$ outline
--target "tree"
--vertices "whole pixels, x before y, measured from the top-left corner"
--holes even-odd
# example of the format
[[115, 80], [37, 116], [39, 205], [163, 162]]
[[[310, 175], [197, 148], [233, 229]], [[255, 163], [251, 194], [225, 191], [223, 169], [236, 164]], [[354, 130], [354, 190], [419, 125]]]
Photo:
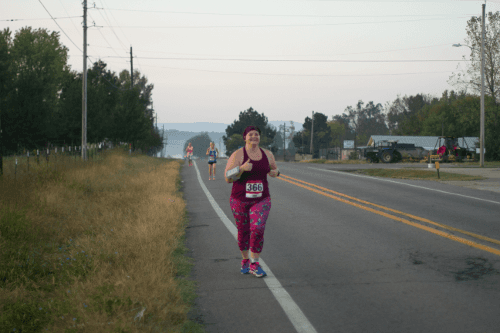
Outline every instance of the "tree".
[[283, 136], [281, 131], [277, 131], [277, 132], [271, 145], [271, 151], [274, 153], [272, 154], [278, 153], [279, 155], [283, 155], [282, 154], [284, 143]]
[[[319, 156], [319, 149], [323, 149], [327, 148], [331, 140], [331, 130], [327, 123], [327, 116], [319, 112], [314, 114], [313, 139], [313, 157]], [[303, 130], [295, 134], [292, 139], [293, 143], [296, 147], [305, 147], [300, 151], [307, 154], [311, 154], [310, 147], [311, 138], [312, 118], [306, 117], [303, 124]]]
[[294, 157], [297, 151], [293, 142], [294, 141], [291, 141], [288, 146], [287, 149], [289, 155], [293, 157], [291, 158], [294, 159]]
[[[115, 125], [113, 119], [114, 112], [116, 111], [116, 106], [123, 95], [119, 88], [124, 85], [120, 83], [115, 73], [107, 70], [107, 64], [98, 59], [88, 71], [87, 78], [88, 82], [87, 89], [87, 103], [88, 107], [87, 136], [89, 142], [100, 142], [109, 137], [112, 132]], [[137, 115], [140, 119], [140, 114]]]
[[[453, 73], [448, 82], [460, 90], [469, 91], [473, 93], [480, 94], [481, 90], [481, 52], [482, 30], [482, 16], [473, 17], [467, 21], [465, 44], [471, 48], [469, 57], [471, 61], [467, 63], [466, 70]], [[485, 58], [484, 66], [485, 82], [485, 94], [492, 96], [495, 103], [498, 103], [500, 95], [500, 87], [498, 83], [500, 80], [500, 12], [488, 12], [486, 16], [485, 27], [484, 52]], [[462, 59], [466, 60], [465, 55]], [[457, 69], [461, 68], [459, 64]]]
[[8, 106], [8, 97], [12, 90], [12, 86], [13, 74], [12, 69], [10, 65], [11, 60], [10, 49], [12, 46], [12, 39], [10, 30], [7, 28], [0, 32], [0, 177], [3, 173], [3, 154], [4, 140], [2, 136], [2, 129], [5, 124], [2, 124], [2, 117], [6, 110]]
[[80, 145], [82, 129], [82, 73], [72, 72], [68, 71], [64, 76], [62, 80], [62, 86], [57, 114], [59, 119], [59, 139], [71, 145]]
[[6, 113], [2, 117], [3, 135], [7, 149], [11, 151], [16, 151], [21, 147], [30, 148], [43, 145], [48, 141], [57, 138], [57, 125], [53, 120], [54, 113], [57, 108], [64, 72], [70, 70], [67, 66], [68, 49], [60, 43], [58, 31], [50, 33], [44, 28], [34, 30], [29, 26], [16, 32], [10, 51], [10, 61], [11, 71], [17, 74], [13, 78], [8, 106], [4, 109]]
[[363, 101], [359, 100], [355, 108], [348, 106], [340, 117], [334, 119], [340, 121], [346, 125], [354, 135], [355, 145], [357, 146], [364, 145], [369, 139], [371, 135], [381, 135], [388, 134], [388, 129], [385, 120], [385, 116], [382, 105], [379, 103], [375, 105], [371, 100], [365, 107]]
[[244, 142], [242, 134], [240, 134], [234, 133], [226, 142], [225, 140], [226, 150], [227, 151], [233, 152], [242, 147], [245, 146], [245, 142]]
[[191, 143], [193, 147], [193, 156], [202, 157], [206, 156], [206, 153], [207, 149], [212, 141], [210, 137], [207, 132], [201, 132], [201, 133], [192, 137], [188, 140], [185, 142], [183, 152], [186, 152], [186, 149], [189, 143]]
[[438, 99], [429, 95], [421, 94], [401, 97], [399, 95], [393, 102], [386, 105], [388, 130], [391, 135], [420, 135], [422, 128], [422, 123], [418, 115], [425, 106], [438, 103]]
[[237, 149], [235, 144], [228, 141], [232, 138], [234, 134], [238, 134], [242, 135], [246, 127], [252, 125], [258, 127], [261, 131], [260, 146], [262, 147], [269, 148], [276, 134], [276, 130], [273, 125], [268, 124], [268, 118], [262, 113], [260, 114], [251, 107], [248, 109], [240, 112], [238, 119], [226, 128], [226, 134], [223, 138], [224, 144], [226, 147], [226, 155], [230, 155]]
[[330, 147], [341, 147], [343, 146], [343, 142], [346, 138], [347, 131], [347, 127], [345, 123], [342, 121], [335, 120], [335, 117], [332, 117], [332, 120], [327, 122], [328, 125], [330, 129], [330, 132], [331, 140], [329, 144]]

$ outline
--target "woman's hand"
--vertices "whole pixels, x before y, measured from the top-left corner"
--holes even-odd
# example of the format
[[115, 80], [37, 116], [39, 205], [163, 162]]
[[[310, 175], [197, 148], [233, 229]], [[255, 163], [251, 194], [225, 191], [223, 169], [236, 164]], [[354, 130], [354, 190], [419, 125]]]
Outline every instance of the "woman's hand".
[[267, 174], [272, 177], [277, 177], [279, 173], [279, 170], [277, 169], [273, 169], [275, 170], [272, 170]]
[[240, 170], [245, 171], [251, 171], [253, 166], [253, 165], [249, 160], [243, 164], [240, 168]]

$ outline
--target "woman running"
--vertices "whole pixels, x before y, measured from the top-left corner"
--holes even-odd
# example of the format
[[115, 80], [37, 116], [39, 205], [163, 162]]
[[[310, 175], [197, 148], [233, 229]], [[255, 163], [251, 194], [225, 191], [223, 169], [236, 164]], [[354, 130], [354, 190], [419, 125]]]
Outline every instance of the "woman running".
[[238, 166], [240, 168], [239, 179], [234, 181], [225, 177], [227, 183], [233, 183], [230, 199], [230, 206], [235, 219], [238, 231], [238, 244], [242, 255], [241, 274], [251, 273], [257, 277], [264, 277], [266, 273], [259, 264], [259, 257], [263, 247], [265, 226], [271, 207], [271, 201], [268, 184], [267, 176], [276, 177], [280, 174], [272, 152], [259, 148], [261, 130], [254, 126], [248, 126], [242, 135], [246, 145], [234, 152], [229, 159], [224, 173]]
[[208, 159], [209, 173], [209, 181], [211, 180], [210, 178], [212, 177], [212, 180], [215, 180], [216, 166], [217, 161], [216, 159], [218, 155], [218, 150], [215, 146], [214, 142], [210, 142], [210, 146], [207, 150], [206, 155], [210, 156], [209, 157]]
[[189, 161], [189, 166], [193, 165], [191, 163], [191, 159], [188, 158], [191, 157], [192, 159], [193, 153], [193, 147], [191, 143], [192, 142], [189, 142], [187, 147], [186, 150], [187, 153], [186, 156], [190, 162]]

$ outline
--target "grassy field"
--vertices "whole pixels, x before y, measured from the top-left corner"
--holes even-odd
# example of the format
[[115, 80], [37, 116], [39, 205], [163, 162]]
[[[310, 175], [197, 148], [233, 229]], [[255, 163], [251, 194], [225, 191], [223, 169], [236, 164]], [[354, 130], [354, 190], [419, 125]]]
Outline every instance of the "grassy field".
[[162, 160], [141, 155], [131, 155], [116, 150], [98, 155], [92, 162], [82, 163], [70, 157], [61, 157], [48, 163], [33, 164], [27, 173], [27, 165], [19, 165], [15, 178], [12, 165], [7, 165], [0, 185], [0, 332], [204, 332], [201, 326], [188, 320], [187, 314], [194, 298], [195, 283], [187, 279], [191, 268], [190, 259], [185, 255], [184, 232], [186, 221], [185, 203], [180, 192], [180, 162], [172, 160]]
[[362, 170], [356, 170], [356, 173], [372, 176], [405, 179], [415, 179], [451, 181], [460, 181], [481, 180], [486, 178], [478, 176], [474, 176], [451, 173], [440, 171], [440, 179], [438, 179], [437, 170], [429, 171], [425, 170], [405, 169], [364, 169]]

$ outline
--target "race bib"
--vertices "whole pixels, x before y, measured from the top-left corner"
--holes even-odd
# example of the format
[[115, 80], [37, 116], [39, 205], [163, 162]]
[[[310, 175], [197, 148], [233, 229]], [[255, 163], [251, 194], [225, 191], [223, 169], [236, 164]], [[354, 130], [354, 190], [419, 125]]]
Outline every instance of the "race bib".
[[247, 181], [246, 186], [246, 197], [249, 198], [257, 198], [262, 197], [262, 192], [264, 191], [264, 187], [262, 181]]
[[209, 161], [214, 161], [215, 159], [215, 157], [213, 156], [209, 156]]

